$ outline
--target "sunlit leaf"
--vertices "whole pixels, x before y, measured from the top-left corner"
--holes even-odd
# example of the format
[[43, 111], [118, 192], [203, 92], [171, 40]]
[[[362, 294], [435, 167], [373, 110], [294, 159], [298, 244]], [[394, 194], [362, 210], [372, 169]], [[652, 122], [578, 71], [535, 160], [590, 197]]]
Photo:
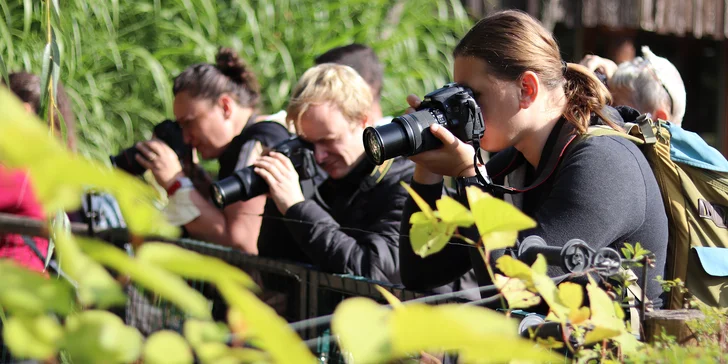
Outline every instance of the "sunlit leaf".
[[532, 219], [510, 204], [502, 200], [495, 198], [484, 192], [475, 186], [468, 186], [466, 191], [472, 213], [481, 236], [496, 231], [518, 231], [536, 227], [536, 222]]
[[414, 191], [408, 184], [402, 181], [400, 183], [407, 191], [417, 205], [423, 213], [428, 219], [433, 221], [436, 219], [431, 208], [428, 203], [424, 201], [421, 196]]
[[425, 257], [438, 252], [443, 249], [450, 240], [456, 228], [456, 225], [450, 225], [440, 221], [436, 222], [431, 222], [419, 223], [411, 226], [410, 233], [410, 239], [412, 247], [415, 253], [421, 257]]
[[481, 236], [485, 249], [490, 251], [512, 247], [515, 245], [517, 239], [518, 233], [517, 231], [492, 231], [494, 232], [487, 233]]
[[177, 332], [166, 330], [162, 330], [154, 333], [147, 338], [143, 351], [144, 364], [182, 364], [193, 363], [194, 360], [192, 351], [185, 340]]
[[419, 211], [412, 214], [409, 221], [412, 225], [426, 223], [431, 221], [424, 212], [420, 211]]
[[601, 341], [605, 339], [612, 338], [620, 335], [626, 331], [625, 323], [617, 317], [613, 303], [609, 295], [596, 284], [590, 276], [589, 278], [590, 281], [586, 288], [589, 297], [591, 312], [591, 317], [590, 322], [594, 325], [594, 329], [588, 332], [585, 337], [585, 343], [592, 343]]
[[496, 274], [494, 283], [499, 290], [503, 295], [508, 303], [508, 309], [527, 308], [532, 307], [540, 303], [540, 297], [534, 293], [528, 290], [526, 284], [521, 280], [517, 278], [511, 278]]
[[49, 311], [64, 315], [68, 314], [72, 310], [75, 298], [73, 287], [65, 280], [49, 279], [33, 271], [27, 269], [10, 260], [0, 260], [0, 306], [11, 313], [24, 314], [41, 314]]
[[536, 340], [537, 344], [542, 347], [546, 349], [560, 349], [564, 347], [564, 343], [560, 341], [558, 341], [554, 338], [552, 337], [548, 337], [548, 339], [544, 339], [539, 337]]
[[152, 204], [156, 197], [156, 191], [133, 177], [121, 171], [111, 170], [100, 164], [72, 154], [55, 138], [50, 135], [47, 128], [38, 118], [27, 113], [20, 102], [6, 88], [0, 88], [0, 106], [3, 111], [0, 116], [0, 161], [10, 167], [22, 167], [29, 171], [35, 192], [46, 212], [53, 213], [59, 209], [74, 210], [80, 206], [82, 193], [87, 187], [92, 186], [101, 191], [109, 192], [118, 200], [128, 226], [134, 233], [175, 237], [179, 235], [179, 229], [168, 224], [161, 211]]
[[56, 246], [58, 259], [61, 263], [66, 274], [77, 283], [77, 293], [79, 302], [84, 306], [95, 305], [100, 308], [105, 308], [116, 305], [122, 305], [126, 303], [126, 298], [119, 285], [103, 267], [82, 252], [73, 236], [67, 232], [56, 228], [53, 235]]
[[142, 337], [138, 330], [132, 327], [125, 326], [119, 317], [107, 311], [89, 310], [68, 317], [65, 322], [66, 334], [63, 347], [68, 351], [74, 362], [85, 363], [113, 362], [126, 363], [135, 361], [140, 355], [142, 350]]
[[458, 351], [463, 362], [503, 362], [511, 360], [526, 360], [534, 362], [557, 362], [563, 360], [559, 356], [539, 348], [534, 342], [518, 336], [516, 322], [490, 309], [467, 305], [448, 304], [436, 306], [421, 304], [412, 304], [391, 313], [392, 341], [392, 351], [396, 358], [422, 351]]
[[25, 317], [16, 315], [11, 317], [4, 323], [3, 336], [4, 343], [10, 350], [15, 357], [35, 359], [43, 360], [48, 359], [55, 355], [58, 350], [60, 342], [63, 336], [63, 331], [57, 320], [51, 317], [47, 316]]
[[157, 294], [161, 297], [177, 306], [193, 317], [207, 319], [212, 319], [207, 299], [187, 284], [182, 278], [156, 266], [139, 259], [132, 259], [123, 251], [109, 244], [78, 237], [79, 242], [83, 250], [93, 259], [125, 275], [130, 276], [133, 281]]
[[571, 282], [563, 282], [558, 287], [558, 295], [561, 301], [565, 306], [571, 310], [578, 310], [581, 306], [583, 302], [583, 288], [581, 285]]
[[230, 335], [230, 331], [227, 326], [222, 323], [216, 322], [196, 320], [189, 319], [185, 321], [183, 328], [184, 335], [188, 342], [194, 347], [196, 347], [204, 343], [216, 342], [217, 343], [225, 343]]
[[345, 355], [351, 358], [354, 363], [381, 363], [392, 357], [391, 344], [392, 337], [390, 325], [390, 316], [391, 310], [385, 308], [374, 301], [363, 297], [354, 297], [344, 301], [336, 307], [331, 324], [332, 331], [336, 335]]
[[403, 307], [403, 306], [400, 300], [392, 294], [392, 293], [378, 285], [375, 285], [375, 287], [380, 293], [394, 309], [397, 309]]
[[542, 254], [537, 254], [537, 258], [533, 264], [532, 263], [531, 269], [536, 273], [541, 275], [545, 275], [547, 274], [548, 264], [545, 258]]
[[509, 255], [505, 255], [496, 260], [496, 267], [508, 277], [520, 279], [532, 292], [535, 292], [535, 288], [533, 285], [533, 280], [531, 270], [529, 266], [521, 261], [514, 258]]
[[474, 222], [474, 218], [470, 211], [457, 201], [448, 196], [444, 196], [435, 203], [440, 214], [441, 220], [446, 223], [455, 225], [466, 228], [472, 226]]
[[288, 325], [284, 319], [277, 315], [273, 309], [261, 301], [251, 291], [241, 288], [237, 283], [226, 281], [217, 282], [217, 288], [230, 306], [240, 311], [248, 325], [251, 335], [255, 336], [257, 345], [269, 354], [273, 362], [280, 363], [296, 363], [305, 361], [310, 362], [316, 360], [301, 339]]
[[214, 283], [223, 280], [233, 281], [246, 287], [257, 289], [257, 286], [249, 276], [241, 270], [228, 264], [222, 260], [214, 257], [208, 256], [177, 246], [171, 244], [157, 243], [146, 243], [138, 249], [136, 255], [137, 259], [146, 262], [187, 278], [196, 280], [200, 280]]

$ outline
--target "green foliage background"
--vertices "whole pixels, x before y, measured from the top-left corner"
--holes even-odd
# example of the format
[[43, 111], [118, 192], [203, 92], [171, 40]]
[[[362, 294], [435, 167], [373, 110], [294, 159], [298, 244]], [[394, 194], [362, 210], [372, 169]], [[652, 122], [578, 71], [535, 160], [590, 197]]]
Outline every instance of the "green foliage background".
[[[405, 98], [408, 93], [423, 94], [444, 84], [451, 78], [451, 51], [458, 40], [472, 24], [459, 0], [357, 0], [335, 1], [298, 0], [172, 0], [130, 1], [108, 0], [65, 0], [59, 4], [60, 13], [51, 19], [61, 52], [60, 78], [74, 103], [81, 154], [106, 162], [108, 155], [151, 135], [152, 126], [167, 117], [172, 117], [172, 79], [187, 66], [199, 62], [213, 62], [218, 46], [232, 46], [245, 58], [259, 77], [264, 92], [262, 112], [276, 112], [285, 106], [288, 94], [299, 76], [312, 64], [315, 57], [330, 48], [355, 41], [368, 44], [374, 48], [385, 65], [383, 107], [385, 114], [398, 114], [406, 107]], [[44, 2], [29, 0], [0, 0], [0, 52], [9, 72], [25, 70], [40, 74], [43, 49], [46, 42]]]

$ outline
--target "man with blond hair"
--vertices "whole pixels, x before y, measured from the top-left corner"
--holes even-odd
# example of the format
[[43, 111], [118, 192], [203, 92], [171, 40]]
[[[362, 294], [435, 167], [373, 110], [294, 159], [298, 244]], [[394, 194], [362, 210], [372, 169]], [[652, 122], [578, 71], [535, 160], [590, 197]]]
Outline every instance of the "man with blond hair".
[[357, 72], [348, 66], [330, 63], [323, 63], [306, 71], [294, 89], [287, 110], [287, 118], [301, 138], [313, 144], [316, 163], [328, 174], [328, 179], [319, 185], [311, 198], [306, 198], [301, 190], [298, 176], [289, 159], [278, 153], [262, 157], [255, 163], [256, 171], [269, 184], [269, 197], [258, 242], [260, 256], [284, 259], [313, 265], [327, 272], [358, 275], [385, 282], [400, 283], [398, 251], [399, 228], [407, 193], [399, 182], [410, 182], [414, 168], [413, 163], [403, 158], [395, 158], [378, 167], [365, 158], [362, 136], [364, 129], [376, 122], [370, 115], [373, 98], [371, 88]]

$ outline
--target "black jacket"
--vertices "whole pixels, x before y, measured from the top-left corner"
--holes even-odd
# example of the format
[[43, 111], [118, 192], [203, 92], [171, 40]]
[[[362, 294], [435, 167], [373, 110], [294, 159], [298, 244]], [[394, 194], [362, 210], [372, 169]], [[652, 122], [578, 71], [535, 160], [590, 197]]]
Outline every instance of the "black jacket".
[[400, 223], [407, 193], [399, 182], [410, 183], [414, 167], [413, 163], [403, 158], [395, 158], [392, 162], [376, 167], [367, 160], [362, 161], [344, 178], [337, 180], [329, 178], [317, 187], [317, 194], [291, 207], [283, 218], [271, 200], [267, 202], [258, 242], [259, 254], [263, 256], [311, 264], [327, 272], [353, 274], [375, 280], [400, 284], [398, 249]]
[[[625, 241], [634, 244], [638, 242], [656, 255], [655, 268], [648, 271], [648, 295], [656, 308], [662, 305], [662, 290], [654, 278], [663, 274], [667, 245], [668, 224], [659, 188], [648, 162], [638, 147], [628, 140], [617, 136], [609, 136], [588, 138], [568, 149], [564, 142], [573, 129], [562, 120], [554, 128], [544, 148], [538, 170], [533, 170], [520, 153], [511, 148], [499, 153], [485, 165], [494, 183], [504, 183], [504, 178], [517, 167], [526, 164], [526, 181], [536, 181], [539, 176], [549, 176], [541, 185], [521, 195], [523, 211], [538, 222], [537, 227], [519, 233], [519, 241], [531, 235], [540, 235], [550, 246], [562, 246], [571, 239], [579, 238], [595, 249], [610, 247], [619, 251]], [[457, 279], [470, 269], [474, 269], [481, 286], [491, 283], [480, 254], [465, 244], [461, 245], [450, 244], [440, 252], [424, 259], [414, 255], [408, 237], [403, 236], [400, 242], [401, 275], [405, 286], [411, 289], [425, 289], [445, 284]], [[424, 185], [413, 183], [412, 187], [432, 206], [441, 195], [441, 185]], [[544, 168], [553, 153], [559, 153], [567, 151], [559, 160], [557, 169]], [[419, 210], [412, 201], [408, 200], [402, 222], [409, 222], [410, 215]], [[616, 114], [611, 118], [621, 123], [625, 119], [631, 122], [635, 115], [626, 109], [621, 109], [622, 115]], [[477, 230], [471, 229], [460, 233], [477, 241]], [[549, 276], [564, 274], [559, 267], [549, 266]], [[492, 262], [505, 252], [501, 251], [493, 256]], [[402, 230], [409, 229], [409, 224], [403, 223]], [[464, 202], [465, 196], [458, 196], [459, 200]], [[602, 122], [595, 118], [594, 124]], [[645, 287], [640, 279], [640, 286]]]

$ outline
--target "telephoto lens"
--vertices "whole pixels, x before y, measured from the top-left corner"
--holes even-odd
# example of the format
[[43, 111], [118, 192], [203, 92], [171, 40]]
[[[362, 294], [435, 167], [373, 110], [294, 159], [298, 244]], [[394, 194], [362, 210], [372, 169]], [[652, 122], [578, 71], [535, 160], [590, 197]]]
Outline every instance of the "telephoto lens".
[[438, 148], [442, 145], [441, 141], [430, 132], [429, 127], [436, 123], [446, 128], [462, 141], [468, 142], [475, 138], [479, 139], [483, 134], [485, 128], [481, 112], [479, 107], [473, 98], [471, 89], [455, 84], [449, 84], [428, 94], [424, 98], [417, 111], [394, 118], [390, 123], [376, 127], [368, 127], [364, 130], [363, 139], [366, 154], [370, 161], [377, 165], [381, 165], [384, 161], [400, 156], [410, 156]]

